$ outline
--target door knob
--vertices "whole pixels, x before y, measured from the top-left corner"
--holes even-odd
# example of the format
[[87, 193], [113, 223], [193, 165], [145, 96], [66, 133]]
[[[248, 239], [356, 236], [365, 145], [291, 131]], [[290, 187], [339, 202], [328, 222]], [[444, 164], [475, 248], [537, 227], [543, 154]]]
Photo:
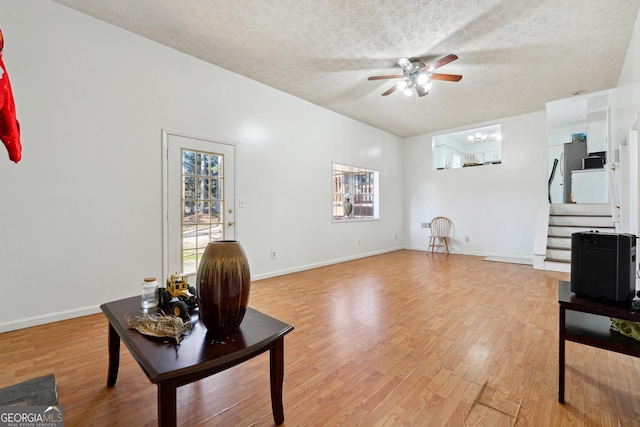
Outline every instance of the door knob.
[[230, 227], [234, 225], [234, 222], [230, 222], [232, 221], [228, 222], [228, 226]]

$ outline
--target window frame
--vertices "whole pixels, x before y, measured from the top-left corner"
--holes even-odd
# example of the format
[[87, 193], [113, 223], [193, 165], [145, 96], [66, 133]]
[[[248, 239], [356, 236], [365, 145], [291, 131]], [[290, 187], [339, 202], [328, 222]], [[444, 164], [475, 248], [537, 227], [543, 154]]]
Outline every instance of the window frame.
[[[380, 186], [380, 172], [374, 169], [351, 165], [341, 162], [331, 161], [331, 222], [336, 223], [371, 221], [376, 221], [380, 219], [379, 208], [380, 194], [379, 190]], [[344, 215], [345, 203], [345, 198], [350, 194], [353, 207], [350, 216]], [[337, 183], [337, 176], [343, 176], [348, 175], [347, 183], [343, 180]], [[361, 179], [356, 179], [356, 176], [365, 176]]]
[[[197, 273], [201, 259], [208, 243], [225, 239], [225, 191], [224, 182], [226, 178], [224, 169], [225, 154], [216, 152], [192, 148], [180, 147], [180, 155], [182, 162], [181, 173], [181, 192], [180, 199], [181, 209], [180, 224], [182, 231], [180, 254], [181, 272], [192, 275]], [[187, 229], [194, 229], [194, 245], [186, 245]], [[188, 152], [193, 154], [193, 166], [188, 168], [185, 164]], [[186, 206], [193, 204], [190, 214], [186, 214]], [[192, 191], [187, 191], [187, 187], [193, 187]], [[186, 219], [193, 214], [193, 220]], [[193, 258], [193, 263], [185, 260]], [[205, 210], [207, 214], [203, 215], [201, 210]], [[195, 270], [191, 271], [192, 263]], [[200, 165], [206, 164], [203, 169]], [[204, 216], [209, 219], [200, 219]], [[193, 180], [191, 184], [186, 183]]]

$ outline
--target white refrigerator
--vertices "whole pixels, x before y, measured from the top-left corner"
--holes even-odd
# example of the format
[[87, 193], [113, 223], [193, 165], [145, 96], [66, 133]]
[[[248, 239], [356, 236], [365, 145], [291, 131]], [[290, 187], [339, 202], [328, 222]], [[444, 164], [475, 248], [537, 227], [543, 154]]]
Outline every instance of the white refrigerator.
[[607, 171], [602, 168], [600, 169], [595, 169], [573, 170], [571, 173], [571, 197], [573, 202], [578, 203], [609, 203], [608, 188], [608, 180]]

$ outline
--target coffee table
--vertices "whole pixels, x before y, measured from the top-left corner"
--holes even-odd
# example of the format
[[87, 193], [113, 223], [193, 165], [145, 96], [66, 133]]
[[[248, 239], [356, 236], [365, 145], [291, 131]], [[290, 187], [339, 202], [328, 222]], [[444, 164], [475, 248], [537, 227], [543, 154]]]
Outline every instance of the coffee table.
[[558, 398], [559, 403], [565, 403], [565, 342], [570, 341], [632, 356], [640, 357], [640, 342], [616, 332], [610, 331], [610, 318], [613, 317], [638, 322], [640, 321], [640, 313], [632, 311], [631, 302], [613, 302], [600, 299], [579, 296], [572, 292], [570, 282], [561, 280], [558, 284], [559, 322], [559, 365]]
[[[239, 330], [225, 337], [214, 337], [207, 333], [207, 328], [199, 321], [197, 309], [192, 314], [193, 327], [189, 335], [177, 347], [175, 342], [147, 337], [132, 329], [129, 329], [126, 317], [141, 315], [140, 296], [105, 303], [100, 307], [109, 321], [108, 347], [109, 351], [109, 364], [107, 386], [114, 386], [117, 378], [120, 354], [120, 341], [124, 342], [129, 351], [148, 377], [150, 381], [158, 386], [158, 426], [176, 426], [176, 388], [182, 386], [222, 371], [248, 360], [269, 350], [270, 354], [270, 388], [274, 421], [278, 426], [284, 422], [284, 414], [282, 398], [284, 371], [284, 336], [293, 330], [292, 326], [262, 313], [252, 308], [248, 308]], [[158, 310], [151, 309], [150, 315]]]

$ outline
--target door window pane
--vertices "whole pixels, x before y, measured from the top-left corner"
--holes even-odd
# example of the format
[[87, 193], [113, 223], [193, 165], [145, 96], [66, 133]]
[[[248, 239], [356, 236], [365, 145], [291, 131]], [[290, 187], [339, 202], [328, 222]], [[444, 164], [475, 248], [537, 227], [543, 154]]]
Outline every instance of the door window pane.
[[222, 166], [224, 160], [223, 155], [212, 153], [182, 149], [182, 157], [182, 227], [183, 231], [182, 240], [182, 272], [189, 274], [196, 273], [203, 252], [209, 242], [224, 239], [224, 228], [222, 224], [225, 201], [224, 200]]

